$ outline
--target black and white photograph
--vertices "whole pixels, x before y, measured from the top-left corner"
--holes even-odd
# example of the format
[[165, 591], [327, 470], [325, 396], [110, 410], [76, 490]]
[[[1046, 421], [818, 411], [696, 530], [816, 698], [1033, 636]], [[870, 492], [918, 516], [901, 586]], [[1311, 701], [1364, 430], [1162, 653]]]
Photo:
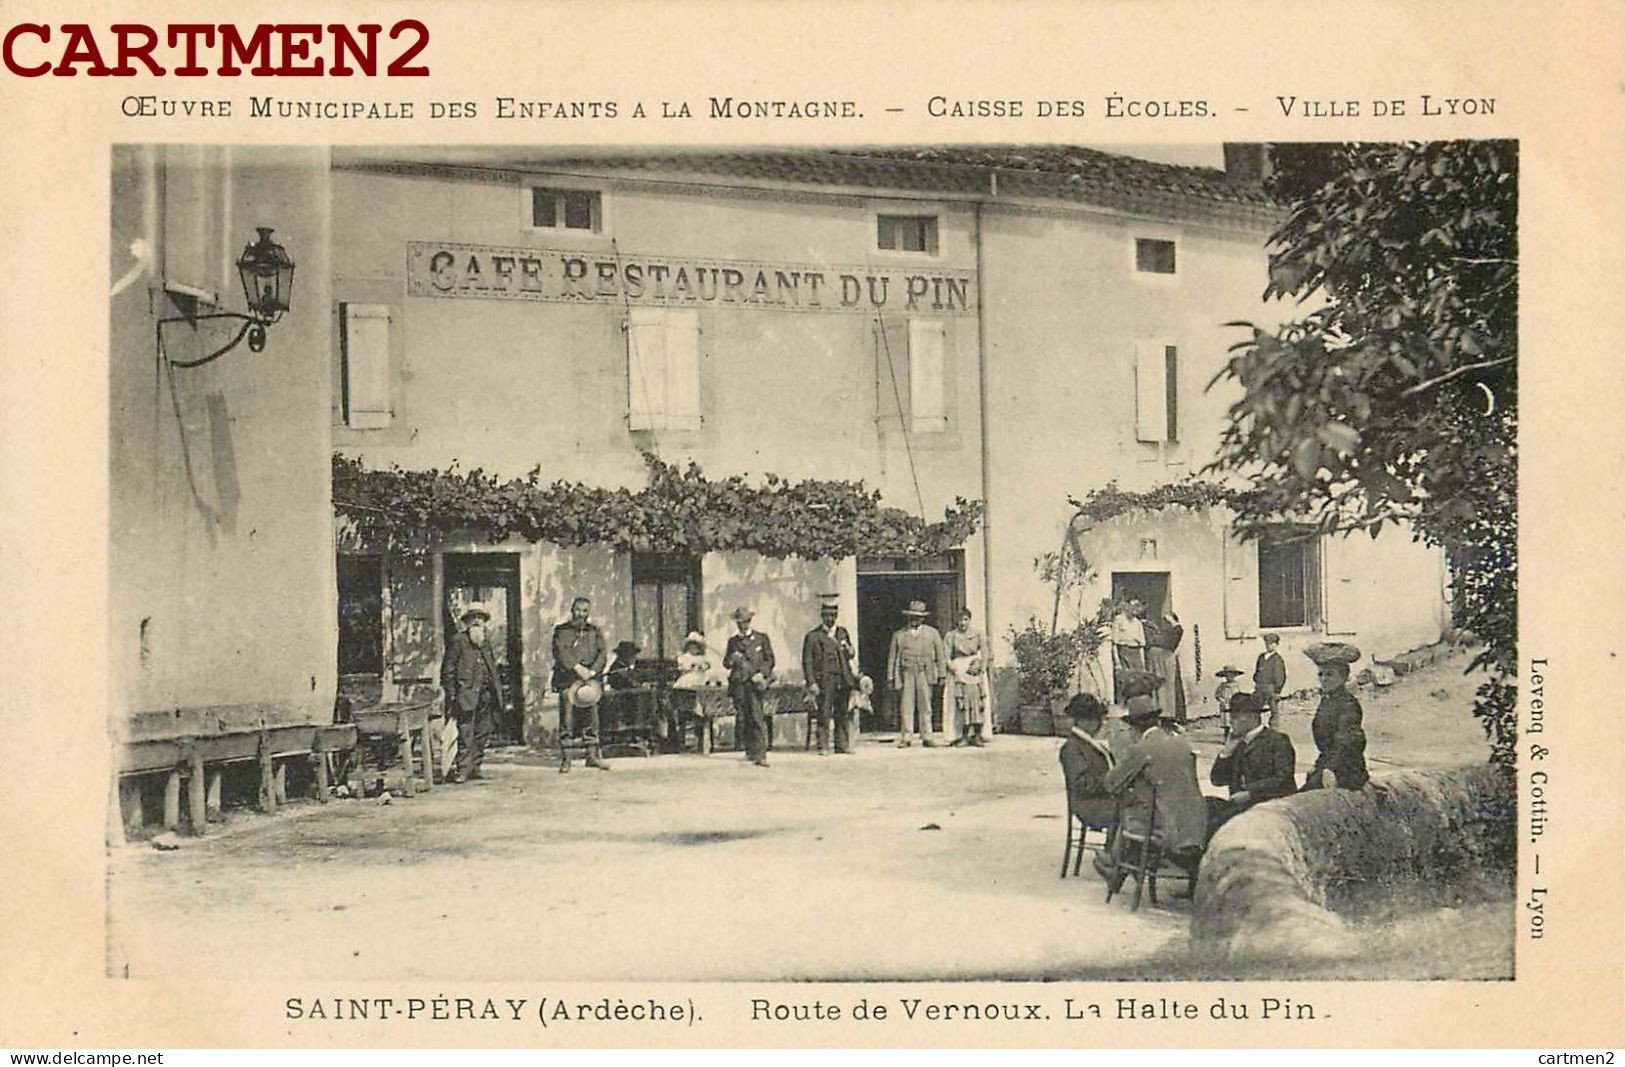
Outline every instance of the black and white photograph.
[[[1510, 139], [657, 148], [119, 143], [110, 148], [108, 624], [112, 775], [108, 784], [106, 966], [112, 979], [291, 979], [290, 1019], [343, 1017], [355, 1003], [321, 994], [335, 980], [876, 982], [1513, 979], [1515, 892], [1518, 535], [1519, 143]], [[1262, 1011], [1297, 1012], [1288, 985]]]

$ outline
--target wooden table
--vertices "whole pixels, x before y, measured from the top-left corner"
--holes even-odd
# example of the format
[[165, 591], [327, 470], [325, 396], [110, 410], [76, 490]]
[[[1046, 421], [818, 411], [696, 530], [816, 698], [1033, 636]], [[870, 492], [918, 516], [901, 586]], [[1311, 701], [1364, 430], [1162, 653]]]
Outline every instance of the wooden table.
[[[428, 700], [405, 704], [383, 704], [354, 711], [353, 716], [358, 735], [357, 755], [352, 772], [359, 787], [356, 795], [365, 795], [367, 742], [395, 741], [404, 776], [403, 796], [415, 796], [414, 767], [414, 740], [419, 754], [424, 791], [433, 788], [432, 720], [438, 720], [439, 700]], [[377, 770], [381, 776], [383, 769], [381, 765]]]

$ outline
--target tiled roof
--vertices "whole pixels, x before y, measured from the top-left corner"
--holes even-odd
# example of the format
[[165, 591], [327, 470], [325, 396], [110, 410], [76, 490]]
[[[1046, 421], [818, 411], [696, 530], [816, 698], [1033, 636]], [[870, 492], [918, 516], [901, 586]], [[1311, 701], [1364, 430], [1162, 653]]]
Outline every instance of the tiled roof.
[[723, 175], [747, 180], [930, 193], [1015, 195], [1091, 203], [1131, 212], [1174, 215], [1216, 213], [1240, 220], [1268, 223], [1277, 211], [1258, 183], [1235, 181], [1219, 169], [1166, 164], [1075, 146], [1031, 145], [1027, 146], [941, 147], [717, 153], [665, 153], [643, 156], [587, 157], [552, 162], [616, 170], [665, 171]]

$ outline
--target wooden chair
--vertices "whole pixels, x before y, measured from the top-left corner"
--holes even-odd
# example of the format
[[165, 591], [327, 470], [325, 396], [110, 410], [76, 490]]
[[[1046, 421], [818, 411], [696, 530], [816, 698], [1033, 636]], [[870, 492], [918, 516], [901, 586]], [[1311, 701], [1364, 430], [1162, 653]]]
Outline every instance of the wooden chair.
[[[1068, 878], [1068, 868], [1074, 878], [1080, 874], [1083, 858], [1086, 851], [1100, 851], [1109, 849], [1112, 837], [1111, 831], [1107, 827], [1092, 826], [1084, 822], [1076, 813], [1072, 812], [1069, 803], [1068, 807], [1066, 840], [1060, 872], [1060, 878]], [[1091, 830], [1099, 832], [1100, 839], [1092, 844], [1089, 838]]]
[[1156, 788], [1153, 784], [1148, 796], [1149, 816], [1145, 831], [1128, 830], [1123, 823], [1123, 802], [1119, 802], [1117, 831], [1111, 837], [1110, 853], [1112, 874], [1107, 877], [1106, 902], [1110, 902], [1130, 875], [1136, 880], [1131, 910], [1137, 911], [1147, 890], [1153, 907], [1158, 905], [1157, 880], [1161, 875], [1186, 879], [1192, 894], [1195, 889], [1196, 876], [1194, 872], [1176, 864], [1165, 854], [1165, 844], [1157, 828]]

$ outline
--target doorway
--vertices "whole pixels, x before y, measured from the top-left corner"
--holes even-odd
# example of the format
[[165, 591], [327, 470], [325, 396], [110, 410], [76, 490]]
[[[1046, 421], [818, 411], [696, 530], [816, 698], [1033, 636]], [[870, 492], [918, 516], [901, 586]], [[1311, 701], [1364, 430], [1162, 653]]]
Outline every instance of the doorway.
[[1113, 571], [1111, 578], [1111, 595], [1114, 602], [1121, 604], [1132, 598], [1139, 598], [1145, 606], [1145, 619], [1154, 620], [1164, 616], [1170, 608], [1169, 571], [1139, 571], [1129, 572]]
[[[903, 612], [913, 600], [923, 601], [928, 613], [925, 622], [944, 634], [957, 623], [958, 614], [965, 601], [963, 552], [957, 551], [930, 557], [860, 557], [857, 566], [858, 659], [860, 672], [870, 677], [875, 684], [874, 708], [858, 725], [863, 732], [896, 731], [900, 723], [897, 695], [887, 684], [886, 671], [891, 636], [906, 623]], [[941, 730], [941, 689], [933, 693], [933, 727]]]
[[499, 744], [517, 744], [523, 742], [523, 730], [522, 627], [519, 592], [519, 556], [515, 553], [445, 553], [443, 557], [443, 587], [442, 618], [443, 632], [448, 638], [459, 630], [461, 614], [472, 608], [480, 608], [490, 614], [487, 639], [497, 662], [508, 698], [507, 706], [501, 709], [493, 742]]

